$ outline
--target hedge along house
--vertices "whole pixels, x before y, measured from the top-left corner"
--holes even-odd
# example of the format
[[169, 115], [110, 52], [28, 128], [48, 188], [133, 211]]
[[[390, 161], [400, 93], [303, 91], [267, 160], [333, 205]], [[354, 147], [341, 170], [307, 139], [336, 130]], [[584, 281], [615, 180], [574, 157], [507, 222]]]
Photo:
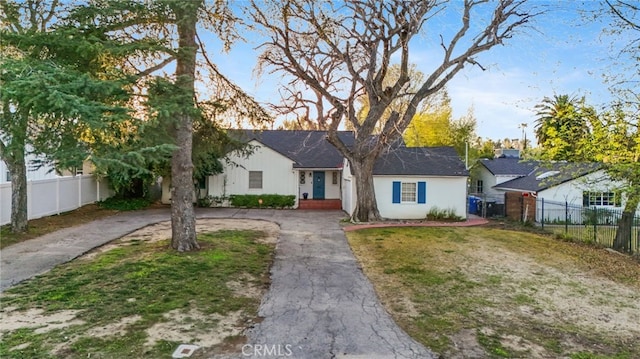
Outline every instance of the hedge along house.
[[[294, 195], [296, 199], [294, 208], [308, 208], [341, 209], [341, 184], [343, 157], [326, 139], [326, 132], [322, 131], [254, 130], [237, 131], [241, 139], [253, 147], [253, 153], [247, 157], [231, 154], [221, 174], [210, 176], [206, 184], [206, 192], [215, 198], [227, 198], [232, 195], [265, 194]], [[341, 131], [340, 135], [347, 144], [353, 142], [353, 133]]]
[[[374, 188], [378, 207], [381, 217], [391, 219], [424, 219], [431, 210], [449, 211], [462, 218], [467, 218], [466, 204], [468, 172], [464, 164], [453, 147], [407, 147], [399, 145], [382, 154], [374, 166], [373, 175]], [[349, 213], [353, 213], [357, 199], [355, 184], [347, 161], [344, 162], [343, 209]]]

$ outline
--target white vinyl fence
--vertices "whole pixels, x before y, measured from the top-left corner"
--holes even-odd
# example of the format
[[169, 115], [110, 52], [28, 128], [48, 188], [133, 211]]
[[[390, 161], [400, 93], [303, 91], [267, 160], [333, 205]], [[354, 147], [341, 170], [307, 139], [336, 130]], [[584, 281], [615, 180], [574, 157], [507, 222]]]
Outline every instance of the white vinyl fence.
[[[76, 209], [84, 205], [103, 200], [109, 197], [113, 194], [109, 188], [106, 180], [99, 180], [91, 175], [60, 177], [52, 179], [27, 181], [28, 218], [33, 219], [64, 212]], [[4, 183], [0, 185], [0, 225], [10, 223], [11, 213], [11, 183]]]

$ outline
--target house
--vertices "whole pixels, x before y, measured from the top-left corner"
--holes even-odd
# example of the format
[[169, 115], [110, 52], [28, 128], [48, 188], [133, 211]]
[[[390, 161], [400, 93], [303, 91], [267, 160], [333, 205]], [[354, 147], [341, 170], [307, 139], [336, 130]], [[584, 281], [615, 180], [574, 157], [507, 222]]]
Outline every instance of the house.
[[539, 166], [539, 161], [523, 161], [518, 157], [508, 157], [504, 156], [491, 159], [480, 159], [475, 167], [470, 186], [470, 194], [491, 201], [498, 203], [503, 203], [505, 191], [496, 185], [529, 175]]
[[[51, 165], [47, 164], [39, 167], [35, 166], [38, 157], [29, 153], [25, 158], [26, 163], [27, 167], [26, 176], [28, 181], [51, 179], [59, 177], [55, 170]], [[11, 174], [5, 162], [0, 160], [0, 184], [5, 183], [11, 183]]]
[[[425, 218], [430, 209], [451, 210], [459, 217], [466, 218], [466, 189], [468, 177], [468, 172], [453, 147], [407, 147], [400, 145], [382, 154], [376, 162], [373, 171], [373, 179], [379, 213], [383, 218], [396, 219], [416, 219]], [[349, 163], [345, 161], [343, 209], [349, 213], [353, 212], [357, 200], [355, 182], [351, 173], [348, 169]]]
[[[347, 162], [334, 146], [327, 141], [325, 131], [305, 131], [265, 130], [261, 131], [241, 131], [242, 138], [253, 147], [253, 153], [247, 157], [233, 153], [228, 156], [222, 173], [209, 177], [202, 186], [202, 192], [210, 196], [221, 198], [242, 194], [271, 194], [294, 195], [296, 199], [294, 207], [302, 209], [309, 208], [343, 209], [348, 213], [353, 213], [357, 199], [354, 179]], [[378, 160], [374, 169], [374, 189], [382, 217], [402, 219], [424, 218], [431, 208], [454, 210], [458, 216], [465, 217], [467, 171], [453, 148], [407, 148], [400, 142], [394, 149], [386, 152]], [[346, 145], [350, 145], [354, 142], [353, 132], [343, 131], [338, 134]], [[165, 184], [162, 201], [168, 202], [168, 188]]]
[[[582, 163], [555, 162], [548, 164], [541, 164], [528, 175], [498, 184], [493, 189], [506, 192], [506, 207], [507, 215], [518, 203], [527, 203], [531, 215], [536, 211], [536, 220], [541, 221], [543, 207], [545, 203], [547, 208], [544, 212], [544, 220], [548, 222], [570, 220], [575, 222], [580, 220], [583, 208], [596, 208], [602, 210], [622, 210], [625, 200], [618, 189], [623, 184], [611, 180], [600, 163]], [[522, 197], [526, 198], [523, 202]]]

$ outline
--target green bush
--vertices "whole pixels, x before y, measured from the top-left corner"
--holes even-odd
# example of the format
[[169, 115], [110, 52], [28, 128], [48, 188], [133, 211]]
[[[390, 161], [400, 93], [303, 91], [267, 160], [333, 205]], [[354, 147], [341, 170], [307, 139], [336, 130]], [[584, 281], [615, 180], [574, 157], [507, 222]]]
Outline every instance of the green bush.
[[461, 221], [464, 219], [457, 215], [455, 209], [449, 208], [451, 209], [440, 209], [436, 207], [432, 207], [427, 214], [426, 219], [429, 220], [452, 221]]
[[[230, 204], [235, 207], [258, 208], [286, 208], [293, 207], [295, 203], [295, 196], [292, 195], [265, 194], [261, 195], [230, 195]], [[263, 202], [260, 204], [260, 199]]]
[[111, 197], [97, 203], [99, 207], [107, 209], [122, 211], [127, 211], [138, 210], [143, 209], [147, 207], [151, 204], [150, 200], [143, 198], [131, 198]]

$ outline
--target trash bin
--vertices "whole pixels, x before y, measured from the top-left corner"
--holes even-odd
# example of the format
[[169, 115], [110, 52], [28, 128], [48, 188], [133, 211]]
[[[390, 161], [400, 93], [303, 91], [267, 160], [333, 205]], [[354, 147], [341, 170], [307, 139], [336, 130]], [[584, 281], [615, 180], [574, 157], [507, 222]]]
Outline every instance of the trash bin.
[[469, 196], [468, 201], [468, 213], [478, 215], [479, 213], [478, 208], [479, 210], [479, 204], [481, 199], [478, 197], [473, 196]]

